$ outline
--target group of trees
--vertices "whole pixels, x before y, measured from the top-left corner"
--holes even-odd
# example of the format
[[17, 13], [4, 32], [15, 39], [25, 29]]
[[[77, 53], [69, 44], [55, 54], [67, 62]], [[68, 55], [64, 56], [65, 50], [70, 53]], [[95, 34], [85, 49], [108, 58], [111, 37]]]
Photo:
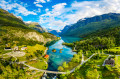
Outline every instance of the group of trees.
[[24, 69], [23, 70], [23, 65], [22, 64], [18, 64], [14, 63], [13, 64], [9, 64], [10, 60], [11, 61], [13, 60], [10, 58], [8, 59], [0, 59], [0, 78], [2, 79], [7, 78], [5, 79], [12, 78], [18, 78], [16, 79], [20, 78], [25, 77], [26, 74], [24, 73], [26, 73]]
[[109, 79], [107, 78], [112, 79], [118, 79], [120, 74], [120, 72], [116, 67], [112, 67], [108, 65], [104, 66], [97, 67], [97, 66], [94, 62], [90, 61], [87, 63], [86, 63], [82, 66], [81, 66], [80, 70], [79, 68], [75, 70], [76, 71], [70, 74], [60, 75], [59, 74], [59, 78], [62, 79], [100, 79], [98, 78], [103, 79]]
[[32, 54], [31, 52], [27, 53], [26, 58], [27, 60], [31, 59], [35, 57], [41, 57], [43, 55], [44, 51], [42, 50], [37, 50]]
[[36, 52], [34, 52], [35, 56], [38, 57], [42, 56], [44, 52], [43, 50], [36, 50]]
[[111, 49], [113, 48], [109, 49], [106, 49], [105, 52], [107, 53], [116, 54], [120, 54], [120, 50], [116, 48]]
[[84, 51], [88, 50], [95, 51], [97, 49], [107, 49], [115, 46], [115, 41], [114, 37], [108, 37], [110, 38], [104, 37], [94, 37], [89, 39], [83, 40], [82, 40], [78, 42], [75, 43], [76, 47], [77, 50], [81, 50], [82, 49]]

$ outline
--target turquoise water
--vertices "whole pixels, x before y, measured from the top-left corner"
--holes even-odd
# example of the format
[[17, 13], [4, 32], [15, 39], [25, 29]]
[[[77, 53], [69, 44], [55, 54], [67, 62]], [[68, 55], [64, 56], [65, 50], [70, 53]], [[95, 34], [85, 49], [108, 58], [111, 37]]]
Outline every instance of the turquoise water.
[[[70, 42], [78, 41], [81, 39], [79, 38], [65, 37], [61, 37], [61, 40], [58, 41], [54, 44], [50, 46], [49, 45], [49, 50], [47, 52], [48, 56], [49, 54], [48, 68], [47, 70], [57, 71], [58, 66], [62, 65], [62, 63], [66, 61], [67, 62], [69, 62], [73, 56], [75, 53], [76, 55], [76, 52], [72, 52], [72, 49], [69, 47], [62, 45], [63, 42], [72, 43]], [[56, 49], [58, 51], [56, 52], [52, 52], [52, 49]], [[60, 53], [60, 49], [64, 49], [62, 51], [62, 53]]]

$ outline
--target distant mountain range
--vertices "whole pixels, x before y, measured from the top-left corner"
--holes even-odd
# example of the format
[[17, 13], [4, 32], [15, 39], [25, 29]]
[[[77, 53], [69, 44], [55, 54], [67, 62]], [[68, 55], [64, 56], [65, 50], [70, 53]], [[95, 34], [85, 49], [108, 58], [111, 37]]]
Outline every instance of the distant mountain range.
[[62, 31], [60, 35], [63, 36], [68, 36], [81, 37], [85, 37], [91, 33], [94, 33], [98, 31], [108, 29], [112, 27], [115, 27], [120, 26], [120, 14], [112, 13], [108, 13], [110, 14], [104, 14], [99, 16], [95, 16], [90, 18], [86, 18], [83, 20], [79, 20], [77, 23], [70, 25], [65, 26], [65, 27]]
[[48, 28], [44, 29], [46, 28], [41, 27], [41, 25], [39, 23], [35, 22], [25, 22], [25, 23], [28, 27], [37, 31], [41, 33], [48, 32], [54, 35], [59, 36], [60, 32], [60, 31], [55, 30]]
[[53, 29], [48, 28], [46, 29], [47, 31], [48, 32], [57, 36], [59, 36], [59, 35], [61, 32], [57, 30], [53, 30]]

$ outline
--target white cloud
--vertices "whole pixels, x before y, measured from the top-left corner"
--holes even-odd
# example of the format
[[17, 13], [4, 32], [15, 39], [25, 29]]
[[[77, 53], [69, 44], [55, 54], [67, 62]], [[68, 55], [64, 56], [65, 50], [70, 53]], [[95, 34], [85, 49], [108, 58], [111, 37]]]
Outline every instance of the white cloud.
[[37, 7], [44, 7], [40, 4], [36, 4]]
[[41, 11], [40, 7], [37, 12], [41, 12]]
[[0, 7], [8, 11], [9, 10], [14, 10], [16, 15], [21, 14], [25, 16], [32, 14], [33, 15], [38, 15], [36, 13], [32, 11], [28, 11], [25, 7], [19, 4], [15, 3], [11, 3], [11, 4], [3, 0], [1, 0], [0, 3]]
[[42, 3], [46, 3], [51, 1], [49, 0], [35, 0], [34, 4]]
[[64, 3], [57, 4], [51, 7], [54, 8], [50, 11], [51, 10], [47, 11], [46, 12], [46, 13], [40, 16], [40, 21], [41, 23], [49, 25], [49, 27], [57, 26], [61, 26], [63, 29], [63, 26], [70, 24], [76, 23], [79, 20], [84, 18], [91, 17], [98, 15], [100, 15], [112, 12], [113, 13], [120, 13], [120, 0], [103, 0], [99, 1], [88, 1], [78, 2], [76, 1], [72, 3], [70, 7], [64, 7], [68, 4]]
[[[45, 9], [46, 13], [46, 14], [41, 15], [40, 18], [40, 23], [46, 23], [49, 25], [47, 26], [54, 27], [56, 28], [54, 29], [60, 29], [62, 25], [63, 26], [67, 25], [66, 24], [64, 21], [57, 19], [59, 20], [54, 19], [56, 18], [62, 14], [64, 13], [64, 9], [67, 4], [65, 3], [59, 3], [61, 4], [57, 4], [51, 7], [53, 8], [52, 11], [49, 11], [49, 9]], [[57, 26], [59, 27], [56, 27]]]
[[50, 0], [47, 0], [47, 2], [50, 2]]
[[21, 16], [15, 16], [21, 20], [23, 20]]
[[37, 0], [33, 3], [35, 4], [40, 3], [46, 3], [46, 1], [44, 0]]
[[50, 10], [48, 9], [47, 7], [45, 10], [46, 12]]
[[66, 23], [60, 20], [56, 21], [52, 21], [47, 25], [52, 26], [58, 26], [59, 27], [67, 25], [66, 24]]
[[32, 21], [27, 21], [24, 23], [32, 23]]

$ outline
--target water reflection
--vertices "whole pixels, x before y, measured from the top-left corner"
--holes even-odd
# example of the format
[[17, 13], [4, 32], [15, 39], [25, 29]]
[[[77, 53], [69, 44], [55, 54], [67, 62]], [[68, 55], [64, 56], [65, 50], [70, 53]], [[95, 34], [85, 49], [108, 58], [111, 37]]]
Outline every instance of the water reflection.
[[[48, 65], [49, 63], [48, 70], [58, 71], [57, 70], [58, 66], [62, 65], [62, 63], [66, 61], [67, 62], [69, 62], [73, 56], [76, 52], [72, 52], [72, 49], [69, 47], [62, 45], [63, 42], [67, 42], [68, 43], [76, 41], [79, 41], [80, 39], [81, 38], [76, 38], [66, 37], [62, 37], [61, 40], [57, 41], [57, 42], [50, 46], [49, 47], [49, 51], [48, 49], [47, 53], [49, 56], [50, 57], [49, 60]], [[62, 53], [60, 53], [60, 49], [64, 49], [62, 51]], [[57, 52], [52, 52], [53, 49], [57, 50], [55, 51]]]

